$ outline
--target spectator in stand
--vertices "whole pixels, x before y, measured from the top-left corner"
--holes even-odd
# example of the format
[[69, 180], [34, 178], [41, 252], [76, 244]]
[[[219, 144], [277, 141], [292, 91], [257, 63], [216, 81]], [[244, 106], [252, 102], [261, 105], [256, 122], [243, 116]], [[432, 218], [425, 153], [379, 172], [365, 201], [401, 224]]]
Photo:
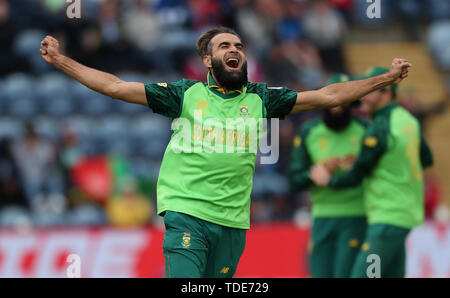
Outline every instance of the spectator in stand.
[[[285, 2], [283, 8], [284, 14], [282, 19], [278, 25], [276, 39], [280, 43], [272, 48], [272, 54], [280, 55], [283, 62], [290, 68], [293, 73], [293, 77], [292, 81], [298, 81], [304, 83], [308, 89], [313, 89], [317, 88], [323, 79], [322, 68], [322, 61], [316, 49], [311, 43], [306, 40], [303, 28], [300, 21], [301, 17], [302, 8], [301, 4], [291, 1]], [[279, 74], [278, 67], [274, 64], [272, 70], [268, 72], [278, 76]]]
[[221, 12], [222, 6], [220, 1], [212, 0], [187, 0], [188, 6], [190, 12], [193, 17], [193, 28], [199, 30], [206, 27], [213, 25], [226, 25], [223, 20]]
[[62, 139], [62, 143], [58, 153], [59, 157], [58, 161], [62, 169], [64, 179], [65, 189], [68, 190], [73, 188], [74, 184], [71, 178], [70, 173], [71, 169], [80, 161], [84, 154], [80, 146], [78, 137], [75, 131], [70, 128], [66, 128], [63, 132]]
[[393, 5], [397, 4], [398, 14], [402, 22], [403, 27], [407, 37], [410, 41], [418, 41], [419, 39], [420, 28], [419, 27], [420, 22], [422, 13], [425, 8], [424, 5], [425, 4], [425, 6], [429, 3], [423, 3], [429, 1], [415, 0], [399, 0], [392, 3]]
[[278, 21], [283, 17], [283, 11], [282, 7], [278, 1], [270, 0], [257, 0], [251, 5], [250, 1], [242, 0], [236, 2], [235, 6], [236, 12], [236, 22], [238, 31], [242, 34], [243, 38], [258, 60], [265, 59], [274, 41], [274, 38]]
[[27, 206], [22, 189], [20, 183], [17, 165], [13, 157], [11, 150], [11, 141], [7, 139], [0, 140], [0, 209], [7, 206], [16, 205], [22, 206], [26, 207]]
[[347, 31], [347, 26], [342, 16], [325, 0], [312, 1], [310, 10], [305, 13], [303, 25], [308, 37], [317, 47], [323, 62], [324, 67], [327, 71], [335, 73], [346, 73], [345, 64], [342, 49], [343, 40]]
[[331, 4], [333, 4], [336, 9], [342, 14], [348, 24], [352, 23], [353, 19], [354, 1], [355, 0], [330, 0]]
[[123, 20], [124, 28], [123, 27], [124, 36], [135, 48], [141, 52], [141, 58], [152, 67], [162, 71], [175, 68], [172, 62], [172, 54], [165, 44], [165, 33], [157, 17], [148, 1], [143, 0], [139, 0], [133, 8], [124, 14]]
[[102, 35], [102, 40], [109, 44], [113, 44], [119, 40], [120, 31], [119, 24], [119, 13], [120, 9], [119, 8], [120, 2], [117, 0], [108, 0], [103, 2], [103, 4], [100, 9], [99, 17], [99, 21], [101, 29]]
[[139, 193], [136, 187], [136, 184], [133, 178], [129, 177], [128, 178], [122, 189], [121, 195], [112, 197], [108, 200], [106, 208], [108, 219], [111, 225], [118, 227], [129, 228], [142, 226], [150, 222], [154, 214], [153, 208], [148, 199]]
[[25, 139], [20, 141], [13, 145], [13, 155], [18, 168], [27, 201], [31, 205], [32, 201], [41, 191], [47, 179], [50, 175], [52, 168], [55, 164], [56, 160], [55, 151], [53, 145], [45, 140], [39, 137], [31, 124], [29, 123], [25, 125], [26, 135]]
[[25, 71], [28, 69], [28, 65], [26, 61], [18, 56], [12, 49], [13, 41], [18, 31], [15, 25], [15, 21], [13, 21], [10, 13], [11, 11], [8, 1], [4, 0], [0, 0], [0, 45], [1, 43], [0, 52], [0, 76], [1, 76], [14, 71]]
[[159, 42], [161, 39], [163, 34], [152, 8], [148, 3], [148, 1], [143, 0], [139, 0], [133, 8], [124, 15], [124, 34], [131, 43], [141, 50], [150, 50], [157, 47]]

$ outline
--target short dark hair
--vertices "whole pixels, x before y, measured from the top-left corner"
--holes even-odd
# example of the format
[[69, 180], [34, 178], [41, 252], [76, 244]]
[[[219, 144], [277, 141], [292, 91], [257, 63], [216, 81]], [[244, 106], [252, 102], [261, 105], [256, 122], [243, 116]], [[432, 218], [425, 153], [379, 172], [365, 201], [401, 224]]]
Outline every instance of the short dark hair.
[[232, 34], [240, 38], [240, 37], [233, 29], [225, 27], [217, 27], [219, 28], [214, 28], [207, 31], [200, 36], [197, 42], [197, 52], [200, 57], [202, 57], [206, 55], [211, 55], [212, 53], [212, 49], [210, 43], [210, 42], [215, 36], [219, 34], [226, 33]]

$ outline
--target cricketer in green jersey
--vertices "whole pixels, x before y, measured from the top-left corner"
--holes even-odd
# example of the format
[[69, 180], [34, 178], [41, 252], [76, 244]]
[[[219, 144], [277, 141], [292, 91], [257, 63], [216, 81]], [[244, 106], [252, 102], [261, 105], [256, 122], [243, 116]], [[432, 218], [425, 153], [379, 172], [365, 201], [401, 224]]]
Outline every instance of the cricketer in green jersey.
[[[245, 245], [245, 233], [250, 225], [250, 196], [256, 152], [247, 150], [253, 140], [259, 137], [247, 129], [240, 131], [232, 127], [223, 130], [229, 120], [245, 118], [250, 122], [258, 117], [275, 118], [304, 111], [337, 106], [351, 102], [375, 90], [401, 81], [408, 76], [408, 71], [411, 65], [407, 60], [395, 58], [392, 62], [389, 73], [376, 77], [363, 80], [329, 85], [319, 90], [299, 92], [283, 88], [268, 88], [266, 84], [247, 82], [245, 47], [240, 38], [233, 30], [226, 28], [215, 28], [203, 33], [197, 43], [198, 53], [209, 73], [207, 82], [198, 82], [184, 79], [174, 83], [147, 84], [136, 82], [126, 82], [113, 75], [87, 67], [60, 53], [58, 41], [49, 35], [41, 43], [40, 53], [44, 60], [90, 88], [113, 98], [150, 107], [155, 112], [173, 118], [173, 134], [164, 156], [158, 181], [157, 194], [158, 213], [164, 217], [166, 229], [163, 246], [166, 263], [166, 276], [171, 277], [233, 277]], [[225, 153], [220, 153], [211, 147], [227, 149]]]
[[[309, 261], [310, 273], [313, 278], [349, 278], [353, 266], [366, 232], [366, 220], [363, 197], [363, 188], [361, 184], [353, 187], [337, 190], [315, 186], [310, 177], [310, 167], [316, 164], [324, 163], [332, 170], [337, 169], [336, 174], [349, 168], [359, 153], [361, 140], [369, 123], [366, 119], [353, 115], [350, 105], [323, 110], [321, 118], [309, 121], [303, 124], [294, 140], [294, 145], [289, 173], [289, 181], [293, 192], [310, 189], [310, 197], [312, 205], [312, 225]], [[349, 81], [349, 76], [342, 74], [336, 74], [331, 77], [327, 84]]]
[[[352, 272], [352, 277], [404, 277], [406, 260], [405, 243], [408, 233], [412, 228], [422, 224], [424, 216], [424, 197], [423, 168], [431, 166], [433, 162], [432, 155], [420, 132], [419, 122], [407, 111], [395, 102], [396, 90], [395, 84], [366, 95], [361, 100], [361, 108], [372, 115], [373, 121], [364, 134], [361, 151], [353, 166], [349, 171], [330, 177], [323, 165], [319, 165], [312, 170], [312, 178], [317, 185], [327, 186], [334, 189], [339, 189], [358, 185], [364, 181], [364, 196], [369, 228]], [[377, 67], [369, 70], [367, 78], [385, 73], [387, 69]]]

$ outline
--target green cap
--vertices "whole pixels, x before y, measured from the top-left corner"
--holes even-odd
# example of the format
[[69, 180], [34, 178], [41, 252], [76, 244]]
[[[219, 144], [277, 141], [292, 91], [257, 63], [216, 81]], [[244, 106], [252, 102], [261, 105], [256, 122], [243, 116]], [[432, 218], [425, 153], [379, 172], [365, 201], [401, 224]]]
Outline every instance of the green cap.
[[331, 75], [327, 82], [327, 85], [338, 83], [346, 82], [351, 80], [351, 79], [348, 75], [341, 73], [338, 73]]
[[[359, 79], [365, 79], [381, 75], [387, 73], [389, 70], [387, 68], [381, 67], [372, 67], [367, 70], [364, 75], [360, 76]], [[397, 90], [398, 84], [394, 84], [387, 87], [385, 88], [389, 88], [392, 92], [394, 94], [394, 98], [396, 96], [396, 92]]]

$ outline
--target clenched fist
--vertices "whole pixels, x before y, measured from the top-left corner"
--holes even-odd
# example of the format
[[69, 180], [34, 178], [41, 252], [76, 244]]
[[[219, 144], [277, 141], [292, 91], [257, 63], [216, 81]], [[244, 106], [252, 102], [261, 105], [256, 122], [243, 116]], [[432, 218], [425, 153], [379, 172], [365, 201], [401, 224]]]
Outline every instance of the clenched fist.
[[46, 36], [42, 41], [41, 43], [40, 52], [43, 59], [48, 63], [54, 65], [56, 61], [56, 58], [61, 55], [59, 48], [59, 44], [57, 40], [54, 38], [50, 36]]
[[393, 61], [391, 66], [389, 70], [389, 74], [392, 78], [393, 79], [393, 83], [391, 84], [397, 84], [399, 83], [408, 76], [409, 67], [413, 66], [407, 60], [399, 58], [395, 58]]

